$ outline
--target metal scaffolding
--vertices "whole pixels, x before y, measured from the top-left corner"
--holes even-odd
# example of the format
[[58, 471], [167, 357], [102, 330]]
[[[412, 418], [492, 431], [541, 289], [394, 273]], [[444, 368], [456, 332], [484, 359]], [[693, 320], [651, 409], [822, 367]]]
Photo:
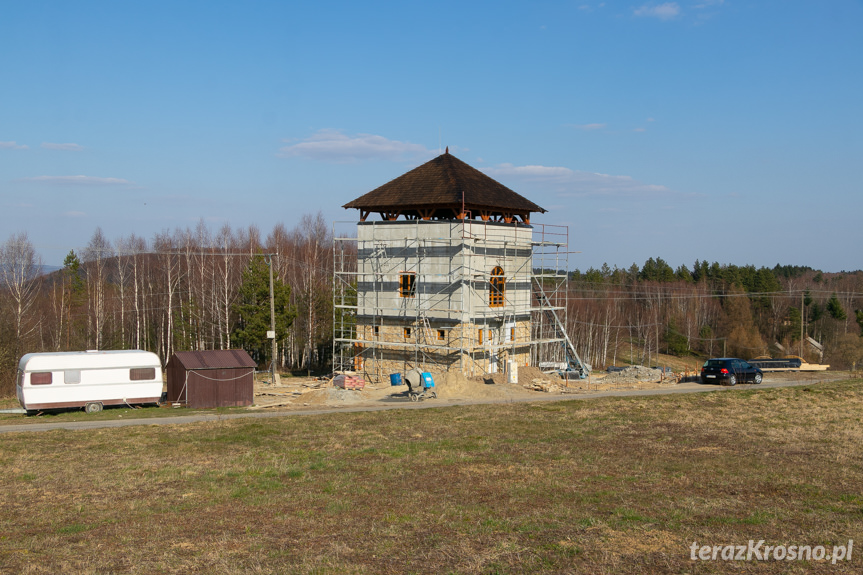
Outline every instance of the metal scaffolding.
[[[566, 333], [568, 262], [568, 229], [564, 226], [511, 224], [506, 229], [495, 223], [476, 220], [435, 221], [449, 227], [451, 234], [427, 237], [422, 232], [423, 220], [398, 222], [399, 237], [392, 236], [393, 222], [366, 222], [362, 235], [356, 222], [334, 222], [333, 227], [334, 272], [333, 281], [333, 371], [361, 373], [374, 383], [386, 377], [381, 368], [385, 361], [403, 363], [402, 371], [415, 367], [425, 371], [459, 371], [465, 375], [481, 375], [505, 369], [497, 359], [523, 357], [525, 363], [549, 370], [582, 365]], [[488, 304], [489, 287], [494, 279], [488, 263], [493, 260], [505, 273], [506, 290], [502, 289], [493, 307]], [[399, 274], [413, 276], [415, 295], [401, 298], [392, 295], [404, 286], [393, 285]], [[440, 254], [458, 254], [447, 261]], [[406, 330], [400, 338], [395, 330]], [[450, 261], [445, 270], [440, 262]]]

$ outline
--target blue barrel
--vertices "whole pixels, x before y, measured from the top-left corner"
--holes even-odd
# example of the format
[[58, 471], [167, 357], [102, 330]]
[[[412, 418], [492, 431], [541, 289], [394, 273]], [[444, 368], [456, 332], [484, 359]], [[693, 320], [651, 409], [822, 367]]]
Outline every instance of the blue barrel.
[[424, 372], [421, 374], [423, 381], [423, 388], [431, 388], [435, 387], [435, 385], [432, 376], [429, 372]]
[[402, 384], [402, 374], [400, 373], [394, 373], [390, 375], [391, 386], [401, 386]]

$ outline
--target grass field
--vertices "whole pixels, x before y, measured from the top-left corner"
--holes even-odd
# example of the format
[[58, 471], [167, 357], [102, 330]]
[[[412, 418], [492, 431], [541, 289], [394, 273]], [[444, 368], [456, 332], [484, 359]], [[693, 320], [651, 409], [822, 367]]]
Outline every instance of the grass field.
[[[863, 563], [863, 381], [853, 380], [802, 387], [669, 396], [391, 411], [94, 430], [11, 434], [0, 437], [0, 503], [0, 571], [12, 573], [659, 573], [861, 573]], [[852, 538], [856, 544], [851, 561], [691, 561], [689, 545], [745, 545], [750, 539], [776, 545], [844, 545]]]

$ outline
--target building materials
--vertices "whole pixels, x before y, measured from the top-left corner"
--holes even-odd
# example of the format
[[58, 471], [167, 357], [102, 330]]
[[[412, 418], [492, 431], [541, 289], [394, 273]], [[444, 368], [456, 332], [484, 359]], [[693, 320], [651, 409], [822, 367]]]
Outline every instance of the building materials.
[[342, 374], [335, 377], [333, 381], [334, 386], [342, 389], [353, 390], [362, 390], [366, 384], [362, 377]]

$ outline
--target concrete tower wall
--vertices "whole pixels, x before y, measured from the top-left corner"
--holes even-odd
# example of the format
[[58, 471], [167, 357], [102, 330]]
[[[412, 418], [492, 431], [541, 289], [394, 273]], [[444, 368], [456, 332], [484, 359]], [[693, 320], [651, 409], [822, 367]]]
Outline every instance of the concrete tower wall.
[[[446, 371], [459, 368], [465, 373], [483, 373], [503, 370], [507, 359], [526, 366], [529, 360], [531, 290], [532, 228], [528, 226], [490, 222], [413, 220], [358, 223], [357, 312], [357, 357], [355, 368], [379, 380], [413, 367]], [[493, 278], [493, 272], [503, 270], [503, 275]], [[492, 289], [492, 280], [501, 291]]]

